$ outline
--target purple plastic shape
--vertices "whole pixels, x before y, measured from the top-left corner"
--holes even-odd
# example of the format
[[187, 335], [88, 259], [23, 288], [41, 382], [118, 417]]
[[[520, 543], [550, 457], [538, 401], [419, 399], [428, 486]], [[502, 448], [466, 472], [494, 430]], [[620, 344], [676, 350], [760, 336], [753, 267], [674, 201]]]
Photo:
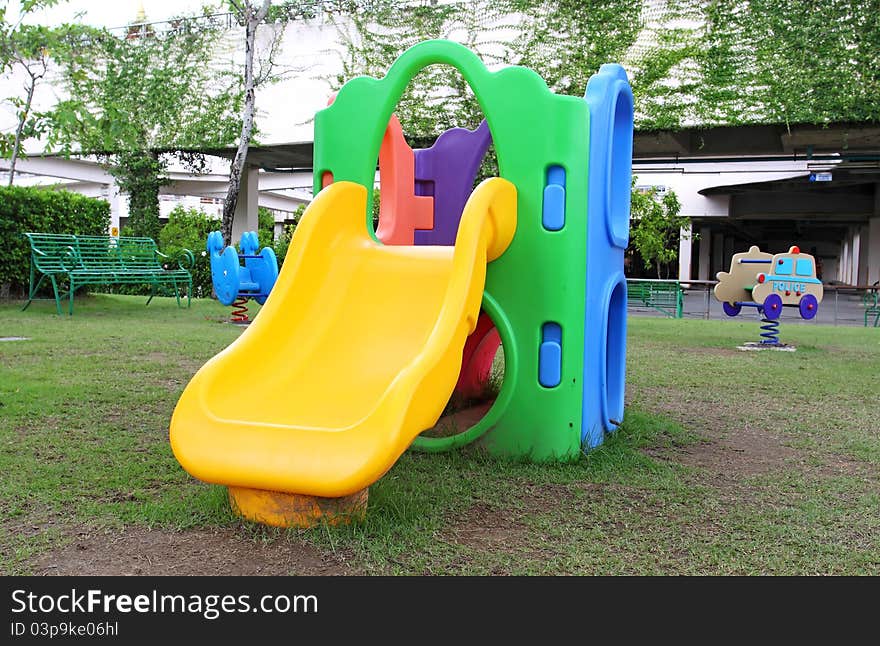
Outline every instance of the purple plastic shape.
[[473, 131], [463, 128], [454, 128], [442, 133], [431, 148], [414, 150], [415, 160], [415, 194], [421, 196], [434, 196], [434, 228], [430, 230], [414, 230], [414, 241], [415, 245], [454, 245], [460, 220], [465, 204], [473, 189], [473, 184], [483, 158], [492, 140], [486, 119]]

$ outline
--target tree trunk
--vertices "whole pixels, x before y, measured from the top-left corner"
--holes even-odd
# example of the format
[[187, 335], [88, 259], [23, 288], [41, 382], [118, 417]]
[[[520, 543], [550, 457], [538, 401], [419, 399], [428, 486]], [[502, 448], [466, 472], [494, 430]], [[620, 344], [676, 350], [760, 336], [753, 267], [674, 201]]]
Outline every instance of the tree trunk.
[[24, 129], [31, 106], [36, 84], [36, 78], [31, 74], [31, 81], [27, 88], [27, 95], [24, 106], [17, 125], [10, 163], [9, 179], [8, 186], [12, 188], [14, 180], [15, 171], [20, 149], [21, 141]]
[[254, 59], [256, 31], [259, 24], [266, 17], [271, 0], [264, 0], [263, 4], [257, 11], [251, 1], [247, 0], [243, 5], [240, 14], [245, 24], [245, 62], [244, 79], [245, 99], [242, 111], [242, 125], [239, 144], [230, 166], [229, 184], [223, 210], [221, 228], [224, 244], [228, 246], [232, 243], [233, 222], [241, 184], [241, 176], [246, 162], [250, 138], [252, 137], [255, 106]]

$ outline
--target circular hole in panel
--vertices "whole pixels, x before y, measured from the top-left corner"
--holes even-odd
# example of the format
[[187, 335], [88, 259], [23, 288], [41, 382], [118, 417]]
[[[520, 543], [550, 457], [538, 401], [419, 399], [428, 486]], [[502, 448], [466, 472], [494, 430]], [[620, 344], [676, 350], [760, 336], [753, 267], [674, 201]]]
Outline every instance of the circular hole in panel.
[[458, 383], [444, 410], [435, 426], [423, 432], [421, 436], [432, 438], [450, 437], [462, 433], [475, 426], [489, 411], [500, 393], [504, 378], [506, 364], [503, 345], [498, 331], [488, 314], [481, 310], [476, 330], [466, 341]]

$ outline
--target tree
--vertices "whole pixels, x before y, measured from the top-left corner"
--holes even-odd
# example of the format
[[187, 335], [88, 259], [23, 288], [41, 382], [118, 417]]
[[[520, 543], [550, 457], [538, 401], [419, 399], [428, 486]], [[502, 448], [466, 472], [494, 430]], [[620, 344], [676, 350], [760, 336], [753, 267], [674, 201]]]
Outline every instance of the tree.
[[637, 189], [634, 182], [631, 197], [630, 247], [640, 255], [647, 269], [656, 268], [657, 278], [662, 278], [661, 269], [665, 267], [668, 278], [668, 265], [677, 259], [680, 237], [692, 235], [682, 232], [689, 230], [690, 218], [680, 215], [680, 204], [676, 195], [670, 190], [660, 197], [654, 187], [646, 191]]
[[130, 196], [130, 233], [156, 238], [159, 228], [158, 192], [163, 182], [169, 154], [174, 154], [195, 168], [205, 161], [201, 155], [181, 152], [205, 147], [223, 147], [234, 140], [238, 122], [236, 116], [241, 103], [240, 87], [231, 71], [218, 66], [218, 48], [223, 46], [219, 27], [181, 19], [165, 32], [152, 31], [119, 37], [105, 31], [96, 31], [89, 39], [90, 61], [65, 59], [61, 74], [69, 96], [57, 104], [51, 115], [52, 127], [48, 142], [66, 153], [98, 154], [105, 159], [120, 188]]
[[238, 146], [230, 166], [229, 184], [223, 210], [221, 229], [225, 245], [231, 244], [233, 220], [241, 184], [241, 176], [245, 165], [254, 127], [255, 97], [255, 88], [268, 79], [271, 73], [272, 57], [268, 58], [266, 68], [260, 73], [256, 74], [254, 69], [257, 27], [266, 18], [272, 0], [264, 0], [259, 8], [252, 0], [230, 0], [230, 4], [245, 32], [245, 56], [243, 78], [244, 101], [240, 115], [240, 130]]
[[62, 41], [62, 35], [72, 27], [65, 25], [57, 29], [51, 29], [43, 26], [22, 24], [22, 20], [34, 11], [57, 4], [60, 0], [26, 0], [21, 4], [18, 22], [13, 24], [6, 21], [7, 6], [0, 7], [0, 58], [4, 72], [20, 70], [25, 74], [24, 97], [14, 96], [7, 99], [16, 109], [16, 126], [14, 132], [6, 135], [0, 139], [0, 155], [11, 158], [8, 186], [13, 186], [17, 161], [22, 153], [23, 144], [26, 139], [41, 134], [43, 123], [41, 116], [32, 114], [33, 99], [37, 87], [48, 71], [50, 49], [58, 46]]

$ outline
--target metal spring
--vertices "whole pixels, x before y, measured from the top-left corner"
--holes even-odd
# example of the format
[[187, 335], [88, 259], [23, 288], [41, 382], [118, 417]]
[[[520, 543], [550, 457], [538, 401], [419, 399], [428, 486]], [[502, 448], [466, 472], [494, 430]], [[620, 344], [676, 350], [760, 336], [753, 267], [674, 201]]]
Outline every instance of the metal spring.
[[236, 323], [245, 323], [249, 322], [247, 303], [248, 299], [239, 295], [232, 305], [232, 309], [231, 322]]
[[761, 344], [771, 344], [778, 345], [780, 344], [779, 337], [779, 321], [763, 318], [761, 329], [764, 331], [759, 334], [762, 337]]

